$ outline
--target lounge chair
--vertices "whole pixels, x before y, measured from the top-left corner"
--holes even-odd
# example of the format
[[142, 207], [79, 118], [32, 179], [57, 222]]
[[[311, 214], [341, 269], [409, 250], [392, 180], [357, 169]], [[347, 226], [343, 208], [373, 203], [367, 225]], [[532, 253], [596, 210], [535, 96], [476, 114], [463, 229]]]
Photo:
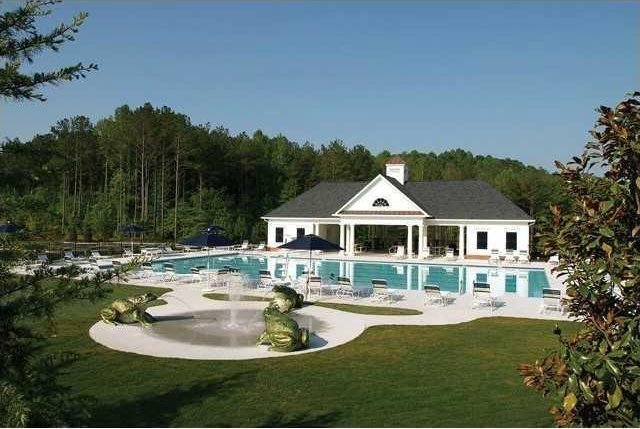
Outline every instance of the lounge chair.
[[491, 249], [490, 253], [489, 262], [499, 263], [500, 261], [499, 254], [499, 250], [497, 249]]
[[548, 262], [551, 265], [558, 265], [559, 263], [559, 256], [557, 255], [553, 255], [549, 257]]
[[561, 311], [559, 312], [564, 313], [564, 307], [562, 304], [561, 291], [556, 289], [544, 288], [542, 292], [542, 301], [540, 309], [541, 314], [548, 310]]
[[442, 306], [446, 305], [447, 301], [446, 297], [442, 294], [439, 286], [435, 285], [424, 285], [423, 289], [425, 293], [424, 301], [424, 305], [435, 304], [433, 303], [438, 303]]
[[529, 261], [529, 255], [528, 251], [524, 250], [520, 250], [518, 253], [518, 261], [521, 263], [528, 263]]
[[258, 251], [262, 251], [266, 250], [266, 243], [263, 241], [258, 244], [258, 245], [254, 250]]
[[259, 270], [259, 279], [257, 284], [257, 288], [262, 290], [269, 291], [273, 288], [276, 279], [274, 278], [269, 270]]
[[91, 250], [91, 258], [98, 259], [103, 259], [107, 257], [108, 256], [101, 255], [100, 251], [98, 250]]
[[175, 267], [173, 263], [164, 263], [163, 266], [163, 281], [170, 282], [174, 281], [177, 279], [175, 269]]
[[387, 281], [383, 279], [371, 279], [372, 289], [372, 296], [371, 294], [372, 301], [384, 302], [386, 300], [391, 300], [391, 294], [388, 285]]
[[506, 250], [505, 258], [505, 262], [510, 263], [514, 263], [515, 261], [515, 254], [514, 250], [510, 249]]
[[90, 259], [89, 257], [89, 262], [91, 269], [95, 271], [99, 271], [112, 270], [114, 267], [113, 262], [102, 259], [102, 260], [95, 258], [91, 257]]
[[445, 254], [446, 259], [450, 260], [454, 260], [455, 259], [454, 250], [450, 248], [447, 248]]
[[395, 245], [390, 248], [389, 249], [389, 255], [394, 256], [398, 258], [404, 258], [405, 256], [405, 246], [403, 245]]
[[473, 297], [472, 308], [475, 308], [483, 306], [490, 306], [492, 312], [495, 307], [496, 302], [495, 298], [491, 296], [491, 289], [490, 284], [486, 283], [473, 282]]
[[250, 250], [249, 240], [244, 240], [241, 245], [235, 246], [234, 245], [234, 250], [242, 250], [242, 251], [246, 250]]
[[322, 289], [323, 285], [321, 277], [317, 276], [312, 276], [308, 278], [308, 291], [310, 295], [314, 293], [315, 292], [320, 297], [322, 293]]
[[76, 255], [75, 255], [73, 251], [69, 250], [65, 250], [64, 253], [64, 260], [68, 262], [85, 262], [88, 260], [85, 258], [80, 257]]
[[337, 285], [338, 287], [335, 293], [337, 297], [342, 298], [350, 297], [353, 298], [357, 295], [357, 291], [353, 287], [351, 281], [348, 277], [337, 277]]

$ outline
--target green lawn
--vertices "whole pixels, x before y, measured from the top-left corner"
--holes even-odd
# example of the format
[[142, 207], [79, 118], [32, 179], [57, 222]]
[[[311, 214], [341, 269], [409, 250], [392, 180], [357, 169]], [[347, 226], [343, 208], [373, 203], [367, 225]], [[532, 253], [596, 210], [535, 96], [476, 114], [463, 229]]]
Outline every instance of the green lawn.
[[[358, 314], [379, 315], [418, 315], [423, 313], [417, 310], [404, 308], [392, 307], [370, 306], [354, 304], [323, 302], [305, 302], [305, 305], [312, 305], [334, 309]], [[234, 298], [239, 301], [268, 301], [272, 299], [269, 297], [249, 295], [240, 295]], [[204, 297], [215, 300], [229, 301], [229, 295], [225, 293], [208, 293], [203, 295]]]
[[[94, 343], [88, 336], [88, 328], [98, 319], [97, 312], [116, 296], [121, 297], [146, 292], [147, 288], [117, 285], [111, 297], [95, 304], [80, 303], [65, 307], [58, 318], [57, 336], [50, 339], [50, 351], [74, 351], [81, 356], [63, 379], [78, 394], [92, 395], [97, 399], [92, 426], [485, 426], [549, 426], [552, 422], [547, 412], [548, 401], [523, 386], [516, 369], [520, 362], [534, 360], [544, 349], [557, 345], [551, 331], [555, 322], [502, 318], [491, 318], [458, 325], [439, 327], [378, 327], [367, 330], [362, 336], [347, 344], [327, 351], [292, 357], [246, 361], [195, 361], [146, 357], [114, 351]], [[563, 323], [565, 329], [574, 329], [575, 324]]]

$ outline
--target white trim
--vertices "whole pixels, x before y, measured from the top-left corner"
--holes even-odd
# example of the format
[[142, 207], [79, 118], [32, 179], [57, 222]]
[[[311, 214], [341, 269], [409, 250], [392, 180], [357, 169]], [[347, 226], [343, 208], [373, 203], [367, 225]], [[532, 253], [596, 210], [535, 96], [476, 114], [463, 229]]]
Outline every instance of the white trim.
[[[357, 193], [349, 200], [342, 206], [331, 215], [336, 216], [347, 216], [339, 213], [343, 210], [353, 202], [359, 198], [362, 194], [374, 185], [379, 179], [384, 180], [392, 186], [405, 197], [409, 201], [414, 205], [427, 217], [432, 217], [427, 213], [416, 203], [410, 198], [401, 190], [383, 175], [379, 174], [374, 178]], [[384, 215], [384, 212], [379, 213]]]

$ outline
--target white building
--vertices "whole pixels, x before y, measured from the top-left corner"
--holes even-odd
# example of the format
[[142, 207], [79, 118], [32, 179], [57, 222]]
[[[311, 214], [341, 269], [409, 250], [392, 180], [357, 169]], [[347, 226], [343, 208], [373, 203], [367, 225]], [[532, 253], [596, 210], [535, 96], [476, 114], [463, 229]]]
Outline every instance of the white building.
[[386, 165], [386, 174], [377, 176], [369, 182], [322, 182], [294, 199], [280, 206], [263, 217], [268, 224], [268, 248], [275, 248], [302, 235], [316, 234], [330, 241], [340, 244], [349, 256], [364, 249], [380, 248], [380, 237], [385, 235], [385, 226], [400, 226], [407, 229], [401, 239], [393, 244], [405, 246], [407, 256], [421, 258], [434, 253], [443, 252], [445, 248], [455, 248], [459, 258], [487, 258], [493, 248], [502, 254], [509, 250], [529, 250], [529, 230], [534, 221], [524, 212], [502, 194], [485, 182], [472, 180], [460, 181], [408, 182], [408, 168], [400, 157], [392, 157]]

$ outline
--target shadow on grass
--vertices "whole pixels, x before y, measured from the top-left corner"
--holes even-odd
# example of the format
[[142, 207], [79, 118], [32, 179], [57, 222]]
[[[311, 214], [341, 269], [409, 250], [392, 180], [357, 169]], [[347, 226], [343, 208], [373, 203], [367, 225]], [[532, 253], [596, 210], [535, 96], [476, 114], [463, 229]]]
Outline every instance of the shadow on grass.
[[269, 415], [265, 421], [256, 427], [327, 427], [334, 426], [341, 414], [337, 412], [332, 412], [316, 415], [311, 415], [307, 413], [289, 416], [279, 411]]
[[213, 396], [220, 398], [231, 395], [234, 389], [251, 384], [256, 371], [235, 374], [231, 376], [219, 379], [202, 381], [183, 387], [177, 387], [163, 393], [155, 395], [151, 394], [127, 401], [97, 405], [93, 411], [90, 426], [109, 427], [170, 427], [183, 406], [198, 404]]

